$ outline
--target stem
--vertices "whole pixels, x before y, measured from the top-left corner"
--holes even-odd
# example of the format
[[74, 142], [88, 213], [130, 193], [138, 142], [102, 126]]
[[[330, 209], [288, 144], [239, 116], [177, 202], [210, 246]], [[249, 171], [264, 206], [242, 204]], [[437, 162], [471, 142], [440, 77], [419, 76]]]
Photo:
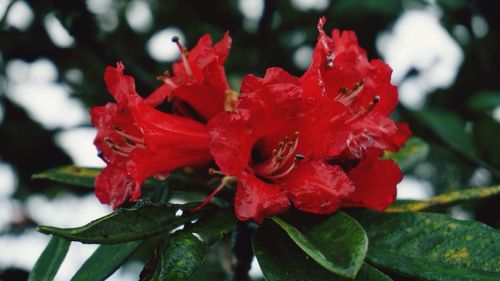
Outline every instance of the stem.
[[253, 258], [253, 253], [251, 245], [251, 239], [253, 231], [248, 223], [242, 222], [238, 222], [237, 227], [234, 233], [233, 240], [233, 252], [236, 258], [236, 262], [233, 266], [233, 281], [246, 281], [250, 280], [249, 276], [249, 272]]

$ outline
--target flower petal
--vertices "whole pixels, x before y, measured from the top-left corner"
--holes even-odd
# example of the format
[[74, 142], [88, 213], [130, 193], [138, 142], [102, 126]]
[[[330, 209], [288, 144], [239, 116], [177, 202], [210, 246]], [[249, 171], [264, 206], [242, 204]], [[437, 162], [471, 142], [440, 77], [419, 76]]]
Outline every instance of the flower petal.
[[376, 148], [384, 150], [395, 151], [401, 147], [411, 135], [411, 132], [406, 124], [397, 124], [392, 120], [376, 112], [373, 112], [351, 124], [350, 131], [350, 135], [348, 139], [347, 145], [350, 155], [355, 158], [362, 158], [365, 151], [371, 148]]
[[321, 160], [313, 161], [304, 160], [300, 162], [296, 171], [285, 178], [282, 183], [283, 189], [296, 208], [308, 212], [319, 214], [329, 214], [340, 208], [341, 200], [351, 194], [354, 190], [354, 186], [349, 178], [339, 166], [330, 165]]
[[128, 175], [127, 170], [123, 163], [115, 165], [107, 165], [95, 179], [95, 193], [100, 202], [104, 204], [110, 204], [114, 210], [127, 200], [134, 201], [140, 197], [140, 183], [136, 181]]
[[380, 211], [392, 204], [396, 197], [397, 191], [396, 186], [402, 179], [402, 174], [397, 165], [391, 160], [379, 160], [377, 154], [370, 154], [348, 173], [349, 178], [354, 182], [355, 188], [354, 192], [347, 198], [343, 200], [342, 207], [365, 207]]
[[113, 96], [118, 103], [122, 105], [142, 100], [136, 92], [135, 89], [135, 81], [133, 77], [124, 74], [123, 72], [125, 68], [124, 64], [122, 62], [118, 62], [116, 67], [106, 67], [105, 72], [104, 78], [107, 88], [108, 92]]
[[227, 31], [221, 40], [212, 47], [212, 38], [208, 35], [202, 36], [195, 47], [189, 53], [187, 60], [192, 73], [187, 72], [183, 61], [176, 62], [173, 66], [175, 76], [168, 77], [169, 81], [155, 90], [145, 101], [152, 106], [157, 106], [167, 98], [177, 104], [173, 107], [182, 108], [187, 106], [189, 109], [178, 113], [181, 115], [187, 115], [195, 119], [206, 121], [224, 110], [225, 93], [229, 90], [229, 85], [227, 81], [223, 65], [229, 53], [231, 45], [231, 39]]
[[264, 217], [266, 217], [282, 213], [289, 209], [290, 203], [288, 199], [281, 190], [279, 185], [269, 184], [259, 179], [252, 174], [245, 172], [240, 175], [236, 193], [234, 206], [236, 215], [240, 221], [245, 221], [251, 219], [258, 223], [262, 223]]

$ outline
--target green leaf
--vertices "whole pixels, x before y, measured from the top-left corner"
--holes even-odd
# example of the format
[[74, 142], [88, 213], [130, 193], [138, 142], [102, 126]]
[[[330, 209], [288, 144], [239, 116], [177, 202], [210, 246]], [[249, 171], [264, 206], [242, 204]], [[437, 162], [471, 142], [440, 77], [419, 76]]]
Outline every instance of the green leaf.
[[439, 137], [444, 141], [452, 145], [467, 155], [475, 155], [474, 147], [471, 133], [465, 130], [465, 121], [459, 116], [451, 112], [447, 111], [432, 109], [425, 109], [427, 110], [422, 110], [416, 113], [416, 117], [422, 121]]
[[400, 202], [396, 201], [396, 203], [388, 207], [385, 211], [388, 212], [401, 212], [408, 211], [415, 212], [419, 211], [426, 210], [436, 207], [448, 206], [461, 203], [461, 202], [480, 199], [500, 194], [500, 184], [495, 186], [474, 188], [460, 190], [442, 194], [433, 197], [427, 200], [421, 201], [406, 201]]
[[28, 279], [30, 281], [34, 281], [45, 280], [49, 281], [54, 279], [55, 276], [69, 249], [71, 242], [67, 240], [57, 237], [52, 237], [49, 243], [41, 255], [38, 259], [31, 272]]
[[415, 137], [411, 137], [406, 143], [404, 147], [397, 152], [396, 153], [388, 151], [384, 153], [383, 159], [391, 159], [395, 161], [403, 172], [407, 171], [423, 160], [425, 160], [429, 152], [429, 146], [424, 141], [419, 138]]
[[[96, 177], [98, 176], [102, 169], [98, 168], [93, 168], [79, 167], [70, 165], [68, 166], [56, 167], [32, 176], [33, 179], [44, 179], [66, 184], [90, 188], [94, 188], [94, 182]], [[143, 189], [150, 189], [160, 187], [166, 183], [168, 183], [172, 191], [197, 191], [201, 190], [205, 192], [210, 191], [206, 183], [190, 175], [188, 175], [180, 171], [171, 174], [166, 180], [162, 181], [151, 179], [146, 180], [143, 185]]]
[[85, 187], [94, 188], [94, 180], [96, 176], [100, 173], [101, 169], [95, 168], [88, 168], [72, 166], [64, 166], [50, 169], [46, 171], [36, 174], [31, 177], [34, 179], [45, 179], [67, 184]]
[[104, 280], [119, 268], [126, 260], [132, 254], [141, 246], [143, 242], [141, 239], [137, 241], [133, 241], [126, 243], [110, 245], [102, 245], [89, 257], [72, 278], [71, 281], [84, 281], [91, 280], [95, 281]]
[[500, 106], [500, 92], [494, 91], [481, 91], [476, 93], [469, 99], [467, 104], [469, 108], [475, 111], [481, 111], [494, 109], [495, 107]]
[[[192, 213], [189, 211], [200, 203], [191, 203], [182, 205], [171, 204], [137, 207], [126, 209], [120, 209], [108, 215], [93, 221], [86, 225], [81, 227], [71, 228], [59, 228], [47, 226], [39, 226], [38, 229], [41, 233], [56, 235], [70, 240], [79, 241], [83, 243], [113, 244], [143, 239], [149, 237], [165, 232], [169, 231], [187, 222], [199, 217], [203, 212]], [[182, 216], [178, 214], [182, 212]]]
[[224, 237], [224, 235], [232, 231], [237, 223], [232, 208], [221, 208], [208, 214], [192, 225], [188, 225], [182, 230], [178, 231], [166, 238], [166, 241], [161, 252], [158, 264], [151, 280], [175, 280], [177, 281], [188, 280], [201, 265], [205, 257], [210, 246]]
[[366, 230], [370, 243], [367, 259], [370, 263], [402, 275], [415, 277], [422, 280], [445, 281], [500, 280], [500, 232], [490, 227], [475, 221], [460, 221], [443, 214], [429, 213], [382, 213], [364, 211], [354, 215]]
[[[275, 225], [266, 223], [258, 229], [253, 237], [252, 242], [254, 253], [267, 281], [292, 281], [315, 280], [321, 280], [342, 281], [353, 280], [339, 276], [329, 271], [322, 267], [301, 250], [288, 236]], [[370, 265], [363, 263], [362, 267], [354, 280], [362, 281], [390, 281], [390, 278]], [[341, 245], [333, 242], [325, 241], [337, 246], [341, 247]]]
[[[303, 227], [300, 230], [278, 217], [272, 217], [272, 220], [278, 224], [298, 246], [314, 260], [326, 269], [339, 275], [350, 278], [354, 278], [361, 267], [367, 251], [368, 243], [367, 236], [363, 229], [353, 218], [342, 212], [337, 212], [329, 218], [315, 225]], [[305, 226], [301, 222], [296, 225]]]

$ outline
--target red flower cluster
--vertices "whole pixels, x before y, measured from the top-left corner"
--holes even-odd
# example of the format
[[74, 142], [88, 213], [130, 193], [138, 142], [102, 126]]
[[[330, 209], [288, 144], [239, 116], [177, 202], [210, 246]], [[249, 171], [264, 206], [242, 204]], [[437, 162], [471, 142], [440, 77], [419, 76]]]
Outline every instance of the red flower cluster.
[[[292, 203], [297, 209], [318, 214], [329, 214], [342, 207], [367, 207], [381, 211], [395, 200], [396, 186], [403, 176], [394, 161], [380, 159], [384, 150], [395, 151], [400, 148], [411, 134], [407, 124], [397, 124], [389, 118], [397, 103], [397, 89], [390, 83], [391, 69], [380, 60], [368, 61], [365, 51], [359, 47], [354, 32], [334, 30], [330, 38], [323, 30], [325, 19], [318, 22], [319, 37], [313, 55], [312, 64], [302, 77], [296, 77], [279, 68], [269, 68], [264, 78], [249, 75], [244, 78], [238, 98], [230, 91], [225, 77], [223, 65], [230, 49], [230, 39], [228, 35], [212, 47], [210, 37], [205, 34], [190, 53], [176, 41], [182, 54], [182, 61], [174, 65], [174, 77], [166, 73], [162, 79], [165, 83], [144, 101], [135, 94], [132, 78], [122, 75], [123, 67], [107, 69], [105, 79], [117, 103], [92, 109], [92, 122], [99, 130], [95, 143], [109, 165], [96, 180], [96, 192], [99, 199], [116, 207], [124, 201], [137, 199], [140, 194], [140, 184], [150, 175], [164, 175], [176, 168], [215, 161], [222, 174], [235, 177], [238, 181], [234, 204], [236, 214], [239, 219], [260, 222], [265, 217], [285, 212]], [[174, 101], [174, 109], [184, 117], [160, 112], [153, 108], [166, 98]]]

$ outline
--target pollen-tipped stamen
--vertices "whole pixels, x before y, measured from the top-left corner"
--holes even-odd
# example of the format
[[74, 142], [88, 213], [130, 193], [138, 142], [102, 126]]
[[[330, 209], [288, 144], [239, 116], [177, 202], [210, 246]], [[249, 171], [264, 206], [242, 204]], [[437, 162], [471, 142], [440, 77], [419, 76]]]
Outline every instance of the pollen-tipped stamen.
[[157, 76], [156, 79], [160, 81], [162, 81], [167, 84], [174, 88], [178, 87], [177, 86], [173, 80], [172, 81], [170, 73], [168, 70], [164, 72], [164, 75]]
[[127, 133], [120, 129], [119, 127], [115, 126], [114, 128], [115, 132], [116, 132], [121, 136], [126, 138], [134, 142], [135, 142], [136, 145], [140, 144], [144, 145], [144, 139], [139, 137], [134, 136]]
[[376, 95], [370, 103], [365, 107], [366, 106], [361, 106], [356, 114], [345, 122], [346, 124], [352, 122], [365, 116], [370, 112], [372, 111], [375, 106], [380, 100], [380, 96]]
[[266, 179], [274, 180], [285, 177], [287, 175], [291, 173], [297, 166], [299, 161], [304, 159], [305, 158], [304, 155], [300, 154], [296, 154], [295, 157], [295, 158], [292, 163], [287, 169], [282, 172], [281, 173], [266, 177], [268, 178]]
[[293, 156], [298, 146], [299, 132], [295, 132], [292, 141], [287, 136], [279, 143], [278, 148], [273, 150], [272, 156], [265, 162], [254, 167], [254, 172], [261, 177], [270, 179], [274, 178], [278, 178], [289, 173], [293, 169], [295, 165], [293, 160], [291, 165], [283, 171], [283, 170], [290, 162], [291, 157]]
[[355, 97], [363, 90], [365, 84], [364, 80], [361, 80], [354, 84], [354, 85], [352, 89], [343, 86], [338, 90], [339, 95], [337, 95], [336, 100], [337, 101], [345, 105], [349, 105], [353, 102]]
[[172, 43], [173, 41], [177, 46], [181, 55], [185, 70], [189, 77], [193, 77], [193, 73], [189, 64], [188, 57], [188, 51], [180, 42], [180, 40], [178, 36], [174, 36], [172, 39]]

